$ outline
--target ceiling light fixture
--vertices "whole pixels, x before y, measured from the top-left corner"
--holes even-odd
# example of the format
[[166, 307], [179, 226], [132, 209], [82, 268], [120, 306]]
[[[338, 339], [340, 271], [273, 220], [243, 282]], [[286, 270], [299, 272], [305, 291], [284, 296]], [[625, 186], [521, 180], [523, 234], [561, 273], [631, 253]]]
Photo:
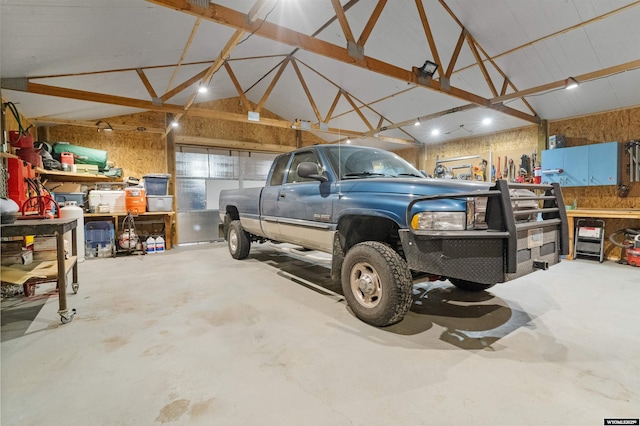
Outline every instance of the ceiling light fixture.
[[206, 93], [208, 92], [208, 88], [205, 86], [200, 86], [198, 90], [199, 93], [204, 94], [202, 93]]
[[439, 129], [434, 129], [431, 131], [431, 135], [434, 136], [436, 136], [440, 134], [440, 133]]
[[101, 120], [100, 120], [96, 122], [97, 132], [106, 131], [104, 132], [109, 132], [113, 131], [113, 127], [108, 122]]
[[439, 65], [429, 60], [426, 60], [422, 67], [418, 68], [418, 69], [422, 75], [431, 78], [435, 73], [439, 66]]
[[565, 89], [567, 89], [568, 90], [577, 88], [579, 86], [579, 82], [574, 78], [572, 77], [568, 77], [565, 81]]
[[421, 123], [419, 117], [414, 124], [414, 126], [420, 126]]
[[488, 125], [491, 124], [492, 120], [491, 118], [485, 118], [482, 120], [482, 124], [484, 125]]
[[179, 125], [178, 121], [174, 121], [176, 120], [172, 121], [171, 126], [174, 128], [178, 128], [179, 126]]
[[346, 141], [347, 144], [351, 143], [351, 142], [350, 138], [347, 138]]

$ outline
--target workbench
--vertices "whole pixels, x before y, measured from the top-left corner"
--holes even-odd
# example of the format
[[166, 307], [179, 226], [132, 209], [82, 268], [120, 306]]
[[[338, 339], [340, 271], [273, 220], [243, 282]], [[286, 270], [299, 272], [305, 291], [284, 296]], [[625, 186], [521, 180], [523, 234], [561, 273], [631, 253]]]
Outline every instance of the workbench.
[[571, 209], [566, 211], [568, 221], [569, 241], [569, 253], [565, 259], [571, 260], [574, 259], [574, 235], [575, 231], [574, 218], [585, 218], [604, 219], [608, 218], [623, 219], [640, 219], [640, 209], [606, 209], [584, 208], [582, 209]]
[[[4, 224], [0, 225], [0, 234], [4, 237], [29, 236], [55, 236], [56, 240], [56, 250], [57, 276], [59, 300], [59, 307], [58, 314], [60, 315], [62, 323], [66, 323], [71, 322], [75, 313], [75, 309], [69, 310], [67, 306], [66, 290], [67, 286], [67, 274], [71, 269], [73, 273], [72, 287], [75, 294], [78, 290], [77, 244], [76, 239], [77, 219], [66, 218], [62, 219], [40, 219], [18, 220], [11, 224]], [[64, 234], [70, 231], [72, 232], [71, 244], [72, 248], [72, 255], [67, 259], [65, 259], [64, 245]]]
[[[170, 251], [173, 238], [173, 220], [176, 212], [171, 211], [169, 212], [146, 212], [133, 215], [135, 221], [143, 221], [147, 219], [154, 220], [154, 219], [164, 221], [165, 243], [165, 249]], [[119, 226], [123, 218], [127, 216], [127, 213], [84, 213], [85, 225], [90, 220], [109, 220], [113, 221], [116, 238], [120, 230]]]

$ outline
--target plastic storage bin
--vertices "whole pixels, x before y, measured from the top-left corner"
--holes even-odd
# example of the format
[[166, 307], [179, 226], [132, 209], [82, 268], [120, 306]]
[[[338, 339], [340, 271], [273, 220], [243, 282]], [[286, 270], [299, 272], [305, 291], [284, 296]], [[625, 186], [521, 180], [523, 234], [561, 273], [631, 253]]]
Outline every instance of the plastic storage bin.
[[89, 259], [101, 257], [111, 257], [114, 252], [114, 226], [112, 222], [108, 221], [93, 221], [85, 224], [85, 256]]
[[143, 176], [144, 186], [147, 196], [151, 195], [162, 196], [167, 195], [167, 189], [168, 181], [171, 176], [170, 174], [148, 174]]
[[54, 192], [53, 194], [55, 201], [59, 204], [66, 203], [64, 202], [72, 201], [76, 202], [77, 206], [84, 209], [84, 202], [85, 192]]
[[169, 196], [165, 195], [163, 196], [151, 195], [147, 195], [147, 210], [150, 212], [168, 212], [172, 211], [173, 205], [173, 196]]

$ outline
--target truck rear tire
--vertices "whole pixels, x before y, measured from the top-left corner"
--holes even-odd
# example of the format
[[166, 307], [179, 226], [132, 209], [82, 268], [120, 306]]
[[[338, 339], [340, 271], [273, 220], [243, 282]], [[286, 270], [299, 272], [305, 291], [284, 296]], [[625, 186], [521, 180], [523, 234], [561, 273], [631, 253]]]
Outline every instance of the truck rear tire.
[[496, 284], [484, 284], [465, 280], [453, 278], [449, 278], [449, 280], [453, 285], [462, 290], [470, 292], [477, 292], [484, 291], [494, 286]]
[[239, 220], [234, 220], [229, 224], [228, 237], [228, 246], [230, 254], [234, 259], [241, 260], [247, 258], [250, 250], [251, 241], [250, 240], [247, 232], [243, 228]]
[[402, 320], [411, 307], [412, 302], [413, 284], [410, 271], [404, 259], [395, 251], [383, 243], [372, 241], [368, 241], [353, 246], [346, 254], [342, 268], [342, 286], [344, 294], [349, 306], [357, 317], [368, 324], [380, 327], [389, 326]]

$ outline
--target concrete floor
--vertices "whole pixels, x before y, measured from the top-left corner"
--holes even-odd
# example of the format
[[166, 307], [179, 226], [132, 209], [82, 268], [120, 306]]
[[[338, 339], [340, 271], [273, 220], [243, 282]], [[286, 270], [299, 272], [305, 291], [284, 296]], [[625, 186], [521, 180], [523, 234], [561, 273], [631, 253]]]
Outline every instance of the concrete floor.
[[352, 315], [324, 268], [298, 261], [264, 246], [254, 246], [247, 261], [232, 260], [224, 243], [180, 247], [163, 254], [87, 261], [80, 265], [80, 292], [68, 295], [69, 305], [78, 312], [72, 323], [62, 325], [57, 314], [57, 296], [45, 297], [55, 289], [42, 285], [30, 302], [20, 298], [3, 301], [1, 425], [345, 425], [602, 425], [604, 418], [639, 418], [640, 406], [640, 268], [587, 260], [565, 261], [545, 272], [538, 272], [480, 294], [468, 295], [444, 283], [416, 283], [414, 307], [402, 323], [382, 330], [366, 325]]

